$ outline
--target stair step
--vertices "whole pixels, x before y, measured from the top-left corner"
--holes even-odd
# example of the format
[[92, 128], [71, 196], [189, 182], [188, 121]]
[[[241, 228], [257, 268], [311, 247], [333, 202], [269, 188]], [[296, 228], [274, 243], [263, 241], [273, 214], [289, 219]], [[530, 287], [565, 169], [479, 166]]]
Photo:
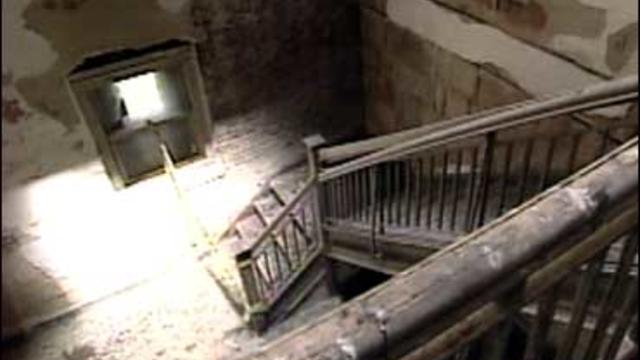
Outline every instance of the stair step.
[[284, 206], [282, 205], [275, 199], [271, 196], [265, 196], [255, 201], [254, 205], [257, 211], [262, 214], [269, 224], [277, 217], [280, 212]]
[[257, 239], [261, 235], [265, 228], [265, 227], [257, 215], [251, 215], [247, 216], [236, 224], [236, 229], [239, 234], [242, 240]]
[[288, 203], [295, 197], [299, 190], [304, 185], [304, 181], [300, 182], [293, 183], [282, 183], [275, 181], [271, 185], [271, 194], [276, 198], [282, 200], [285, 204]]

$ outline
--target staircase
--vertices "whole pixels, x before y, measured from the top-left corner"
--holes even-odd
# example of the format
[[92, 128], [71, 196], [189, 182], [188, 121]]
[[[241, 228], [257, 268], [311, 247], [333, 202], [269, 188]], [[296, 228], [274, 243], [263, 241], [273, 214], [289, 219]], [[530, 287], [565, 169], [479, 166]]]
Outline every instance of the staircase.
[[286, 195], [268, 186], [227, 232], [225, 240], [211, 254], [211, 271], [252, 327], [259, 332], [289, 316], [316, 287], [333, 284], [331, 263], [337, 261], [395, 276], [382, 285], [266, 347], [251, 359], [540, 359], [615, 359], [637, 312], [637, 116], [607, 118], [596, 111], [637, 100], [637, 78], [629, 78], [464, 116], [437, 124], [328, 148], [318, 136], [305, 139], [309, 152], [309, 174], [296, 191]]

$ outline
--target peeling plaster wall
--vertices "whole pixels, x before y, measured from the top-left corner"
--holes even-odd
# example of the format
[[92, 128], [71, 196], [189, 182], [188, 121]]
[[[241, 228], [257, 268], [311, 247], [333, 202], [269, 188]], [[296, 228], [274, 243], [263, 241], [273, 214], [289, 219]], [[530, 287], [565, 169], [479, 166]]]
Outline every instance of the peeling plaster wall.
[[[637, 73], [637, 50], [634, 38], [637, 34], [637, 2], [615, 1], [559, 1], [533, 0], [528, 2], [471, 0], [361, 0], [367, 129], [373, 133], [383, 133], [443, 119], [535, 96], [578, 88], [614, 77], [620, 77]], [[626, 109], [603, 112], [607, 116], [620, 116]]]
[[262, 156], [260, 160], [246, 166], [264, 166], [263, 172], [275, 171], [279, 164], [268, 167], [269, 159], [295, 151], [298, 157], [304, 154], [299, 138], [313, 132], [321, 132], [330, 137], [351, 133], [360, 126], [361, 81], [357, 11], [349, 11], [344, 2], [335, 0], [282, 3], [277, 1], [251, 0], [234, 1], [194, 0], [169, 1], [165, 0], [14, 0], [3, 2], [3, 189], [97, 159], [98, 155], [88, 130], [77, 114], [66, 87], [66, 75], [87, 56], [124, 48], [141, 47], [173, 38], [195, 41], [217, 137], [213, 145], [217, 153], [225, 156], [228, 163], [246, 162]]
[[86, 124], [80, 120], [66, 86], [66, 75], [87, 56], [94, 54], [130, 47], [139, 47], [173, 38], [189, 38], [192, 31], [184, 6], [184, 2], [172, 2], [168, 11], [154, 0], [124, 1], [50, 0], [15, 0], [2, 2], [3, 31], [2, 46], [3, 73], [2, 134], [3, 153], [2, 160], [3, 188], [12, 187], [49, 174], [96, 160], [98, 155]]
[[[519, 39], [574, 61], [584, 68], [604, 76], [614, 76], [636, 72], [637, 64], [637, 35], [628, 31], [629, 27], [637, 27], [638, 15], [638, 2], [622, 0], [567, 0], [563, 1], [547, 0], [522, 1], [512, 0], [489, 1], [485, 0], [435, 0], [437, 2], [484, 21]], [[618, 58], [623, 65], [612, 64], [605, 60], [610, 57]], [[615, 42], [625, 41], [626, 46], [612, 46]]]
[[[120, 192], [112, 190], [87, 126], [76, 113], [65, 82], [68, 73], [87, 56], [130, 47], [141, 47], [175, 38], [191, 40], [195, 45], [213, 122], [213, 153], [230, 168], [246, 169], [252, 173], [242, 179], [252, 184], [238, 184], [238, 194], [257, 188], [255, 182], [305, 158], [301, 137], [319, 132], [332, 140], [352, 135], [362, 128], [362, 82], [360, 68], [358, 5], [340, 0], [280, 1], [276, 0], [11, 0], [2, 2], [3, 91], [2, 114], [3, 255], [5, 239], [12, 239], [20, 252], [26, 247], [58, 249], [55, 255], [65, 263], [64, 244], [74, 249], [78, 243], [86, 246], [67, 253], [95, 256], [94, 244], [111, 244], [115, 238], [130, 246], [137, 245], [139, 252], [127, 252], [135, 261], [135, 254], [143, 254], [144, 239], [166, 238], [168, 245], [185, 241], [176, 206], [171, 203], [173, 194], [165, 185], [165, 178], [152, 179]], [[37, 296], [40, 307], [27, 309], [7, 326], [14, 330], [47, 311], [59, 311], [55, 301]], [[3, 299], [6, 292], [14, 306], [26, 300], [12, 286], [25, 280], [19, 272], [3, 271]], [[110, 265], [95, 261], [88, 269], [109, 277]], [[123, 226], [103, 226], [106, 220]], [[7, 292], [4, 273], [10, 278]]]

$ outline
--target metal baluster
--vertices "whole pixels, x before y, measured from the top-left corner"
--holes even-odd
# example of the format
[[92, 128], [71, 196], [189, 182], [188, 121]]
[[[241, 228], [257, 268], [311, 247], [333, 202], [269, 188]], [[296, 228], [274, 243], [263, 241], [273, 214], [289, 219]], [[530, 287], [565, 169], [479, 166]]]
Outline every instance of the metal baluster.
[[339, 183], [339, 179], [340, 178], [331, 180], [332, 184], [333, 184], [334, 208], [334, 217], [336, 218], [340, 218], [341, 210], [340, 190]]
[[444, 221], [444, 214], [446, 202], [447, 183], [448, 163], [448, 152], [446, 149], [443, 156], [443, 162], [440, 183], [439, 209], [438, 218], [438, 229], [442, 230]]
[[590, 302], [591, 302], [594, 291], [594, 288], [600, 273], [608, 251], [608, 248], [598, 254], [595, 259], [590, 262], [586, 271], [579, 285], [573, 304], [573, 308], [571, 320], [567, 331], [561, 344], [561, 348], [556, 357], [556, 360], [566, 360], [571, 359], [580, 335]]
[[355, 172], [352, 172], [346, 175], [347, 179], [348, 186], [349, 192], [348, 191], [349, 197], [349, 216], [348, 216], [352, 221], [356, 221], [357, 220], [355, 214], [355, 205], [357, 200], [356, 196], [357, 192], [355, 188]]
[[257, 259], [252, 259], [253, 263], [252, 269], [254, 273], [254, 278], [256, 282], [256, 287], [258, 294], [260, 300], [263, 300], [267, 298], [267, 291], [265, 283], [266, 281], [257, 261]]
[[323, 189], [322, 193], [323, 195], [323, 200], [325, 212], [328, 217], [332, 216], [331, 204], [330, 183], [324, 182], [326, 183], [321, 183], [317, 186], [321, 186]]
[[618, 352], [627, 331], [631, 325], [634, 318], [637, 318], [638, 296], [638, 282], [634, 281], [631, 286], [621, 310], [618, 316], [618, 322], [612, 334], [611, 339], [607, 347], [603, 360], [614, 360]]
[[513, 143], [511, 142], [506, 145], [505, 150], [505, 159], [502, 177], [499, 202], [498, 209], [498, 215], [501, 215], [504, 211], [506, 203], [506, 199], [508, 190], [508, 181], [510, 170], [511, 162], [513, 151]]
[[357, 221], [357, 217], [358, 203], [359, 199], [358, 197], [359, 193], [357, 183], [357, 172], [354, 172], [349, 175], [350, 180], [351, 194], [350, 198], [351, 200], [351, 218], [355, 221]]
[[344, 175], [340, 177], [340, 181], [342, 190], [342, 200], [343, 204], [342, 209], [343, 207], [342, 214], [342, 219], [348, 219], [349, 215], [349, 202], [348, 198], [349, 194], [347, 185], [348, 185], [347, 179], [347, 175]]
[[560, 292], [562, 287], [561, 283], [548, 290], [547, 292], [538, 303], [537, 314], [534, 325], [528, 340], [523, 360], [542, 360], [549, 335], [549, 331], [553, 323]]
[[333, 218], [339, 218], [339, 199], [338, 201], [339, 195], [337, 179], [331, 179], [328, 183], [330, 184], [331, 190], [331, 197], [332, 207], [331, 205], [332, 210], [331, 213]]
[[381, 192], [383, 192], [384, 187], [378, 184], [378, 180], [383, 180], [382, 175], [383, 175], [384, 165], [380, 163], [377, 167], [375, 175], [376, 180], [373, 193], [377, 200], [376, 202], [380, 205], [376, 206], [379, 210], [379, 234], [385, 234], [385, 223], [384, 204], [385, 195]]
[[343, 177], [345, 185], [345, 200], [346, 204], [345, 211], [345, 219], [351, 219], [352, 217], [352, 202], [353, 204], [352, 198], [353, 192], [351, 189], [351, 173], [347, 174], [346, 173]]
[[268, 252], [265, 248], [261, 253], [262, 258], [263, 257], [264, 261], [266, 274], [268, 279], [268, 284], [271, 289], [275, 283], [275, 278], [274, 280], [273, 274], [271, 270], [271, 265], [269, 259]]
[[633, 281], [629, 273], [631, 267], [638, 249], [637, 234], [637, 230], [628, 237], [625, 243], [617, 271], [612, 282], [607, 290], [606, 295], [602, 302], [601, 306], [600, 315], [597, 320], [596, 327], [592, 334], [584, 359], [587, 360], [595, 360], [599, 352], [612, 318], [614, 310], [618, 307], [623, 300], [629, 281]]
[[394, 197], [396, 208], [395, 225], [401, 225], [401, 219], [402, 197], [402, 167], [400, 162], [397, 162], [395, 166], [395, 174], [394, 193]]
[[454, 188], [454, 198], [452, 206], [450, 226], [450, 230], [454, 231], [456, 227], [457, 214], [458, 204], [460, 196], [460, 191], [461, 173], [463, 158], [463, 150], [461, 149], [458, 153], [455, 173]]
[[467, 208], [465, 216], [465, 222], [466, 230], [470, 231], [472, 227], [473, 213], [473, 209], [474, 203], [473, 201], [475, 193], [476, 177], [476, 171], [478, 159], [478, 147], [473, 147], [471, 154], [471, 159], [470, 176], [468, 190]]
[[411, 195], [412, 185], [411, 178], [412, 180], [411, 173], [411, 165], [412, 161], [408, 160], [405, 164], [405, 187], [406, 185], [405, 194], [405, 227], [409, 227], [411, 223]]
[[381, 199], [384, 199], [387, 203], [386, 209], [387, 207], [386, 218], [390, 225], [392, 221], [392, 182], [393, 174], [392, 170], [391, 163], [387, 162], [385, 165], [385, 173], [386, 179], [385, 186], [386, 190], [382, 195]]
[[[294, 253], [296, 254], [297, 263], [297, 267], [302, 265], [302, 261], [299, 242], [300, 240], [297, 233], [299, 230], [295, 225], [292, 229], [292, 236]], [[297, 220], [294, 214], [294, 225]], [[304, 239], [304, 233], [302, 236], [303, 236]]]
[[417, 169], [418, 169], [417, 173], [416, 186], [417, 197], [415, 215], [415, 226], [419, 227], [421, 222], [421, 212], [423, 204], [423, 187], [422, 183], [423, 177], [423, 159], [418, 157], [417, 164]]
[[371, 184], [370, 189], [372, 191], [371, 196], [373, 204], [371, 223], [370, 236], [370, 247], [372, 255], [375, 257], [379, 252], [377, 248], [376, 237], [377, 218], [376, 211], [379, 207], [381, 216], [381, 223], [383, 220], [382, 216], [383, 210], [383, 205], [379, 196], [378, 186], [377, 183], [378, 177], [376, 173], [379, 173], [382, 168], [378, 165], [370, 168], [370, 173], [373, 173], [370, 177]]
[[543, 172], [539, 186], [538, 191], [544, 190], [549, 184], [550, 172], [551, 174], [556, 143], [556, 139], [552, 137], [549, 141]]
[[435, 188], [434, 184], [435, 182], [435, 178], [434, 174], [435, 170], [435, 159], [433, 155], [429, 159], [429, 187], [428, 189], [429, 197], [427, 209], [427, 228], [432, 228], [432, 216], [435, 194], [434, 195]]
[[491, 175], [493, 164], [493, 159], [495, 147], [495, 133], [489, 133], [487, 136], [487, 146], [485, 154], [482, 179], [481, 177], [482, 189], [480, 195], [481, 199], [479, 203], [478, 226], [484, 226], [487, 209], [488, 201], [488, 194], [490, 190], [491, 179]]
[[521, 179], [520, 180], [520, 186], [518, 194], [518, 199], [517, 204], [521, 204], [524, 200], [526, 192], [526, 188], [527, 182], [529, 176], [531, 160], [534, 144], [532, 139], [527, 140], [525, 147], [524, 161]]
[[284, 252], [285, 262], [287, 265], [289, 273], [293, 270], [293, 266], [291, 257], [289, 241], [287, 234], [287, 228], [291, 228], [292, 224], [290, 223], [286, 225], [285, 225], [281, 232], [281, 237], [283, 241], [282, 248]]
[[487, 346], [483, 351], [481, 358], [483, 360], [503, 360], [509, 340], [509, 338], [514, 326], [513, 320], [507, 319], [502, 323], [497, 325], [496, 329], [490, 332], [488, 337], [486, 338], [487, 342]]
[[[302, 207], [300, 209], [301, 224], [304, 230], [304, 234], [309, 234], [308, 229], [308, 222], [305, 209], [306, 208]], [[305, 238], [305, 247], [303, 251], [305, 257], [310, 250], [311, 249], [309, 249], [312, 244], [312, 239], [310, 239], [307, 235]]]
[[269, 293], [271, 290], [271, 282], [270, 280], [263, 270], [263, 268], [267, 269], [266, 268], [263, 260], [261, 265], [259, 260], [265, 256], [259, 255], [254, 258], [255, 267], [254, 267], [259, 280], [258, 283], [261, 290], [262, 295], [262, 299], [269, 299]]
[[277, 246], [277, 242], [274, 238], [270, 243], [271, 243], [272, 250], [272, 254], [274, 258], [276, 266], [277, 274], [277, 281], [279, 282], [282, 280], [283, 276], [282, 266], [280, 261], [280, 257], [278, 256], [279, 252]]
[[374, 167], [370, 167], [369, 170], [365, 169], [365, 178], [366, 192], [365, 190], [366, 198], [367, 210], [366, 217], [366, 221], [372, 221], [375, 213], [373, 210], [373, 196], [371, 187], [375, 171]]
[[336, 178], [332, 180], [334, 182], [335, 186], [335, 193], [336, 197], [335, 199], [337, 212], [336, 213], [336, 217], [341, 219], [343, 216], [343, 202], [342, 189], [341, 177]]
[[366, 180], [365, 176], [366, 174], [364, 169], [358, 171], [358, 185], [359, 201], [357, 204], [357, 210], [359, 215], [358, 217], [360, 221], [365, 222], [366, 220]]
[[572, 174], [574, 172], [576, 164], [576, 160], [578, 149], [581, 139], [581, 134], [578, 133], [572, 137], [572, 145], [568, 161], [568, 166], [569, 174]]

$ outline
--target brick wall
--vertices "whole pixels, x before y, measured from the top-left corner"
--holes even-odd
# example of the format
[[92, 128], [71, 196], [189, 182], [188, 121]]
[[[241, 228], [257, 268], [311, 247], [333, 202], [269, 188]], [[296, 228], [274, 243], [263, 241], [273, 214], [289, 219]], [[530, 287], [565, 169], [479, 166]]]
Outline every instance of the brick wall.
[[266, 0], [195, 0], [190, 11], [198, 40], [197, 50], [214, 126], [213, 152], [220, 155], [231, 165], [246, 165], [261, 172], [274, 172], [289, 162], [303, 158], [302, 137], [318, 132], [330, 139], [339, 139], [359, 132], [363, 124], [361, 115], [362, 87], [359, 46], [360, 42], [359, 13], [357, 4], [336, 0], [287, 1]]

